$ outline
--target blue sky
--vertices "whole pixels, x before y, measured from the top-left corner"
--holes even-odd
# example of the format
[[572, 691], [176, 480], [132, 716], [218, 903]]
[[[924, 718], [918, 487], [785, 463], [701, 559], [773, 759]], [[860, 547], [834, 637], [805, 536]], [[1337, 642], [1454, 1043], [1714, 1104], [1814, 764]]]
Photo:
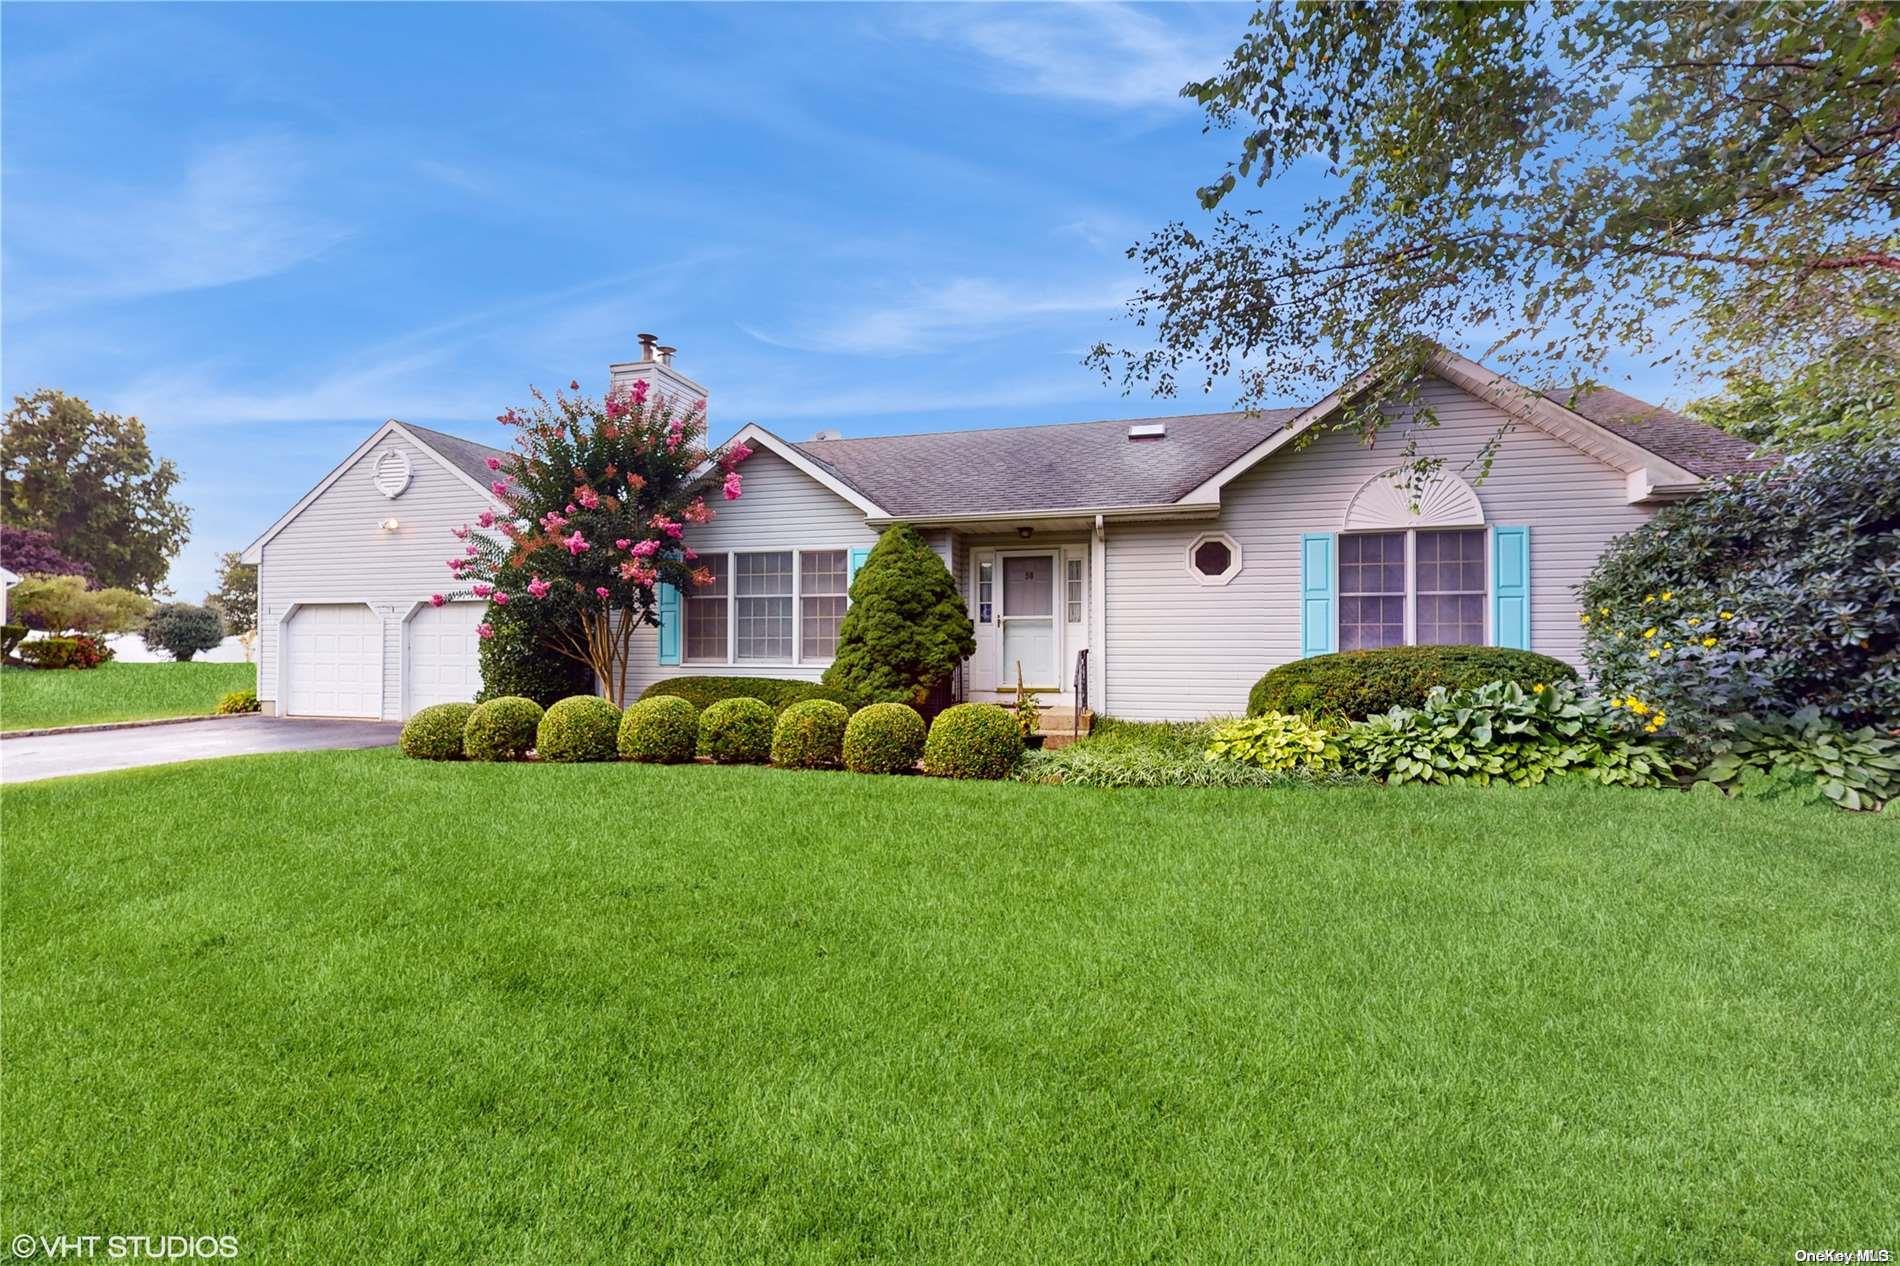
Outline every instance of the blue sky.
[[753, 420], [793, 439], [833, 425], [848, 435], [1190, 411], [1232, 400], [1125, 398], [1078, 363], [1091, 342], [1135, 335], [1118, 313], [1137, 276], [1123, 248], [1166, 219], [1198, 216], [1192, 190], [1220, 171], [1233, 139], [1206, 135], [1177, 87], [1216, 68], [1244, 29], [1248, 7], [620, 6], [7, 6], [0, 10], [4, 392], [56, 386], [147, 422], [155, 449], [181, 465], [195, 529], [170, 583], [194, 601], [210, 585], [216, 554], [245, 545], [383, 419], [392, 416], [500, 442], [491, 418], [535, 384], [602, 387], [608, 362], [631, 357], [642, 329], [680, 347], [678, 366], [708, 386], [716, 434]]

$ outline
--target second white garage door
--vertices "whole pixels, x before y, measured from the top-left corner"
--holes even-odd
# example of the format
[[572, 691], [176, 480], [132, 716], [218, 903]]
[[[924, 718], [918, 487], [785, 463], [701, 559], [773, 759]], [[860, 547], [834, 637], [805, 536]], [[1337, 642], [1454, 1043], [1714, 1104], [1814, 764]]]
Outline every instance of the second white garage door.
[[362, 604], [317, 604], [296, 608], [285, 627], [286, 652], [282, 669], [289, 675], [287, 695], [289, 714], [309, 716], [373, 717], [380, 716], [383, 631], [382, 618]]
[[422, 606], [405, 625], [405, 717], [426, 706], [438, 703], [472, 701], [480, 688], [477, 629], [487, 605], [480, 602], [454, 602], [438, 608]]

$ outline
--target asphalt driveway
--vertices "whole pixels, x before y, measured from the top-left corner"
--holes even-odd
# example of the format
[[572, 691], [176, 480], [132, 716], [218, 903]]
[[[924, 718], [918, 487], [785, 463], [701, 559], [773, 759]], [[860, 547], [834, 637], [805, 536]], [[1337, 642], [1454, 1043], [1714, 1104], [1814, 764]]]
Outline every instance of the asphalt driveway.
[[217, 757], [275, 752], [393, 746], [402, 728], [399, 722], [264, 717], [249, 715], [73, 733], [0, 738], [0, 784]]

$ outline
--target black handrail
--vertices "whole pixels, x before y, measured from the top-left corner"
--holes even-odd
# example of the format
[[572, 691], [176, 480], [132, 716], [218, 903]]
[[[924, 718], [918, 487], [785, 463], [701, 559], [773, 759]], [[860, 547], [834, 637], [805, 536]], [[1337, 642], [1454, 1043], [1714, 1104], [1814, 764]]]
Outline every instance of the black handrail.
[[1078, 652], [1072, 685], [1074, 689], [1074, 710], [1072, 716], [1072, 740], [1080, 739], [1080, 717], [1088, 704], [1089, 685], [1088, 678], [1088, 651], [1086, 647]]

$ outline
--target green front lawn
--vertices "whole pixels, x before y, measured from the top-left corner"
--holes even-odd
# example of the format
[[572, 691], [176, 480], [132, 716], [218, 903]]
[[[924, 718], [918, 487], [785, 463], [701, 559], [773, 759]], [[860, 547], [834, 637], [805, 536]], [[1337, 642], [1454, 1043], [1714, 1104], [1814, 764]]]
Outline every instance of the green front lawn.
[[225, 692], [256, 688], [256, 665], [244, 663], [164, 663], [142, 664], [107, 663], [93, 670], [46, 670], [0, 667], [0, 731], [7, 731], [209, 714]]
[[1900, 833], [1893, 818], [1576, 785], [1529, 790], [1103, 791], [702, 767], [428, 765], [384, 751], [236, 759], [6, 789], [0, 936], [6, 1112], [0, 1118], [0, 1233], [234, 1233], [246, 1260], [609, 1262], [1615, 1261], [1789, 1261], [1797, 1247], [1890, 1246], [1900, 1219], [1900, 926]]

